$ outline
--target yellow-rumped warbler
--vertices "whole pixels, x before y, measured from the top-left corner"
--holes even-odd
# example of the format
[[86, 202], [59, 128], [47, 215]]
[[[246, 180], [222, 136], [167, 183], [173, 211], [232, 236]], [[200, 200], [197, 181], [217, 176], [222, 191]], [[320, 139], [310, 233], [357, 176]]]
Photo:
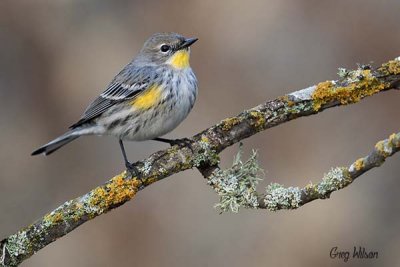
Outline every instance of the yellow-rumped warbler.
[[180, 141], [158, 138], [176, 128], [187, 116], [194, 104], [197, 94], [197, 80], [189, 64], [190, 46], [199, 39], [195, 38], [187, 38], [175, 33], [156, 33], [147, 40], [138, 55], [124, 68], [117, 74], [104, 92], [90, 104], [79, 121], [71, 126], [68, 132], [36, 150], [31, 155], [43, 154], [48, 155], [82, 135], [111, 135], [119, 138], [119, 142], [126, 166], [130, 170], [136, 170], [127, 159], [124, 147], [123, 140], [139, 141], [152, 140], [166, 142], [172, 145]]

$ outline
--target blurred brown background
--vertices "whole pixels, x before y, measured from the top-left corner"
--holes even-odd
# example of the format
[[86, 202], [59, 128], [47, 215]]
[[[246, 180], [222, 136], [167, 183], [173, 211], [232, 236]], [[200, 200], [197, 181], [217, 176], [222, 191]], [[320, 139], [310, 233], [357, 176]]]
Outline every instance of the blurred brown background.
[[[80, 117], [87, 104], [101, 92], [112, 78], [137, 52], [146, 38], [154, 32], [173, 31], [201, 39], [193, 46], [191, 62], [200, 82], [199, 96], [195, 108], [185, 122], [168, 136], [173, 137], [190, 136], [228, 116], [234, 115], [259, 103], [328, 79], [335, 79], [338, 67], [354, 68], [356, 64], [374, 61], [376, 65], [400, 55], [400, 1], [353, 0], [327, 1], [286, 0], [260, 1], [114, 1], [96, 0], [22, 1], [1, 0], [0, 7], [0, 231], [1, 238], [32, 222], [65, 201], [83, 194], [122, 170], [123, 162], [116, 139], [109, 137], [82, 137], [49, 157], [30, 157], [31, 151], [60, 134]], [[346, 266], [400, 266], [399, 201], [400, 155], [395, 155], [382, 167], [369, 172], [349, 187], [332, 195], [331, 199], [313, 202], [295, 211], [272, 212], [244, 210], [237, 214], [219, 214], [212, 207], [219, 199], [196, 170], [184, 172], [157, 183], [139, 193], [133, 201], [84, 225], [44, 249], [23, 264], [29, 266], [345, 266], [343, 261], [329, 258], [329, 250], [336, 245], [342, 250], [351, 250], [353, 246], [362, 246], [379, 253], [379, 260], [351, 260]], [[318, 181], [331, 167], [348, 164], [371, 150], [375, 142], [399, 130], [399, 92], [392, 91], [369, 98], [359, 104], [329, 110], [319, 115], [294, 121], [262, 133], [244, 142], [246, 152], [258, 147], [260, 153], [260, 162], [268, 173], [260, 189], [272, 181], [299, 187], [310, 181]], [[139, 160], [167, 146], [154, 142], [128, 144], [128, 152], [130, 160]], [[237, 150], [237, 145], [222, 154], [223, 164], [229, 166]]]

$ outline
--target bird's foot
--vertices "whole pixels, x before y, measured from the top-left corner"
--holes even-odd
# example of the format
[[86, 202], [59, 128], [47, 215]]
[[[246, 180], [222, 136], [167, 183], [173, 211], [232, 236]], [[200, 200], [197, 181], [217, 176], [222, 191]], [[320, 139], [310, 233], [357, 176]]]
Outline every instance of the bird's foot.
[[153, 140], [162, 142], [170, 144], [170, 146], [173, 146], [178, 145], [176, 146], [182, 147], [186, 146], [193, 152], [192, 144], [192, 140], [188, 138], [176, 139], [172, 139], [158, 138], [153, 139]]
[[191, 140], [188, 138], [183, 138], [181, 139], [173, 139], [169, 140], [169, 144], [172, 146], [176, 145], [181, 147], [182, 146], [189, 146], [190, 148], [191, 144]]
[[132, 175], [130, 176], [135, 177], [143, 183], [144, 183], [144, 179], [143, 181], [142, 176], [139, 170], [136, 166], [135, 164], [129, 162], [125, 162], [125, 164], [127, 171]]
[[175, 139], [171, 140], [171, 141], [170, 145], [172, 146], [177, 145], [179, 147], [186, 147], [190, 149], [193, 154], [194, 150], [192, 146], [192, 140], [191, 140], [188, 138], [183, 138], [181, 139]]

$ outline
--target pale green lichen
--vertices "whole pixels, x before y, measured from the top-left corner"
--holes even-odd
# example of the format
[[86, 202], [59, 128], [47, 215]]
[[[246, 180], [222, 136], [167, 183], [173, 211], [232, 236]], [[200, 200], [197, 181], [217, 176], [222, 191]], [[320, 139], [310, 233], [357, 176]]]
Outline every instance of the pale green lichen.
[[[33, 248], [31, 243], [25, 230], [23, 230], [9, 237], [6, 244], [5, 244], [3, 248], [3, 253], [2, 260], [4, 263], [5, 259], [5, 254], [6, 252], [11, 255], [10, 259], [12, 260], [16, 260], [19, 255], [33, 254]], [[7, 266], [17, 266], [17, 262], [11, 261], [13, 262], [9, 262]]]
[[313, 109], [313, 107], [311, 104], [307, 103], [296, 103], [296, 105], [290, 105], [288, 104], [286, 108], [285, 106], [284, 112], [287, 113], [292, 114], [296, 114], [306, 112]]
[[50, 213], [46, 214], [43, 218], [42, 226], [46, 227], [51, 227], [57, 224], [63, 223], [63, 222], [67, 224], [71, 221], [78, 221], [85, 213], [84, 202], [82, 201], [86, 198], [82, 197], [84, 198], [79, 198], [79, 200], [70, 200], [66, 202]]
[[220, 169], [214, 172], [210, 177], [208, 182], [218, 194], [220, 198], [220, 202], [214, 206], [224, 212], [230, 211], [236, 213], [237, 213], [241, 207], [248, 208], [258, 208], [258, 202], [256, 190], [256, 186], [261, 179], [260, 174], [264, 173], [260, 167], [257, 160], [257, 152], [253, 151], [251, 156], [247, 161], [243, 162], [241, 158], [242, 156], [241, 144], [240, 149], [233, 162], [232, 167], [225, 170]]
[[299, 207], [301, 202], [301, 190], [297, 187], [290, 187], [286, 188], [278, 183], [273, 183], [268, 185], [266, 189], [266, 195], [264, 201], [265, 205], [268, 210], [275, 211], [279, 209], [295, 209]]
[[328, 173], [324, 174], [324, 176], [319, 184], [317, 184], [316, 189], [319, 195], [328, 197], [331, 192], [341, 189], [348, 185], [352, 182], [352, 179], [349, 173], [347, 168], [343, 167], [335, 167], [337, 168], [332, 168]]
[[201, 140], [198, 142], [200, 146], [200, 148], [197, 152], [197, 153], [192, 160], [193, 166], [195, 167], [199, 167], [203, 165], [203, 164], [207, 164], [212, 166], [218, 164], [220, 160], [218, 153], [213, 149], [209, 142], [209, 140], [206, 136], [202, 136]]
[[162, 175], [167, 175], [168, 173], [168, 172], [165, 168], [161, 167], [158, 169], [158, 172]]
[[331, 192], [344, 188], [352, 182], [352, 180], [347, 168], [342, 167], [332, 168], [332, 170], [326, 174], [325, 173], [321, 182], [317, 184], [310, 183], [303, 189], [296, 187], [290, 187], [286, 188], [280, 184], [274, 183], [268, 186], [266, 190], [266, 194], [263, 200], [266, 208], [272, 211], [283, 209], [295, 209], [299, 207], [303, 204], [302, 195], [304, 193], [307, 199], [328, 198]]
[[337, 73], [340, 78], [346, 78], [349, 74], [349, 70], [348, 70], [345, 68], [338, 68], [338, 73]]

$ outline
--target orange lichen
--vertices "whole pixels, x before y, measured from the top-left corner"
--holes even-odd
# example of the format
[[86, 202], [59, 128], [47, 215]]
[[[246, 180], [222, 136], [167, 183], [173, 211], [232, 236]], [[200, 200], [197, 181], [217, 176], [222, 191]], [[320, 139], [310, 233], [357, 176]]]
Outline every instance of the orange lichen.
[[384, 73], [382, 74], [389, 75], [391, 74], [394, 75], [400, 74], [400, 60], [395, 59], [397, 60], [392, 60], [387, 63], [383, 64], [379, 70], [380, 71]]
[[318, 84], [317, 87], [313, 93], [312, 97], [314, 101], [313, 108], [314, 106], [314, 110], [319, 110], [323, 104], [328, 103], [326, 102], [332, 101], [334, 89], [334, 84], [330, 81], [326, 81]]
[[234, 117], [233, 118], [229, 118], [225, 119], [221, 122], [222, 126], [222, 129], [225, 131], [231, 130], [233, 126], [234, 126], [241, 122], [240, 121], [238, 118]]
[[201, 137], [201, 141], [205, 143], [208, 143], [209, 142], [209, 138], [207, 136], [203, 135]]
[[94, 206], [102, 210], [111, 208], [113, 206], [121, 204], [132, 198], [136, 193], [141, 182], [136, 179], [127, 179], [124, 174], [120, 174], [111, 179], [107, 184], [102, 186], [98, 187], [92, 191], [91, 197], [89, 202], [91, 206]]
[[56, 223], [57, 223], [63, 220], [63, 215], [59, 212], [53, 212], [51, 213], [50, 213], [44, 216], [44, 221], [46, 221], [53, 224]]
[[389, 143], [393, 145], [393, 146], [400, 147], [400, 138], [397, 136], [398, 135], [394, 133], [390, 135], [389, 138]]
[[264, 114], [259, 111], [255, 110], [253, 110], [249, 112], [250, 116], [254, 121], [252, 122], [252, 126], [253, 126], [258, 129], [262, 129], [266, 121]]
[[385, 141], [378, 141], [380, 142], [376, 143], [375, 148], [377, 152], [381, 155], [386, 158], [389, 154], [385, 149]]
[[277, 99], [283, 100], [281, 101], [286, 102], [288, 107], [291, 107], [295, 105], [296, 103], [293, 101], [289, 100], [289, 96], [287, 95], [285, 95], [280, 97]]
[[365, 159], [361, 158], [357, 160], [356, 160], [354, 164], [355, 169], [358, 171], [360, 171], [364, 166], [364, 160]]
[[340, 86], [336, 87], [333, 81], [328, 81], [318, 84], [312, 96], [313, 100], [313, 104], [314, 110], [318, 111], [323, 105], [337, 101], [338, 101], [342, 104], [356, 103], [363, 98], [374, 94], [388, 87], [371, 74], [371, 70], [367, 69], [368, 70], [358, 70], [351, 73], [353, 77], [349, 80], [349, 84], [346, 86]]

